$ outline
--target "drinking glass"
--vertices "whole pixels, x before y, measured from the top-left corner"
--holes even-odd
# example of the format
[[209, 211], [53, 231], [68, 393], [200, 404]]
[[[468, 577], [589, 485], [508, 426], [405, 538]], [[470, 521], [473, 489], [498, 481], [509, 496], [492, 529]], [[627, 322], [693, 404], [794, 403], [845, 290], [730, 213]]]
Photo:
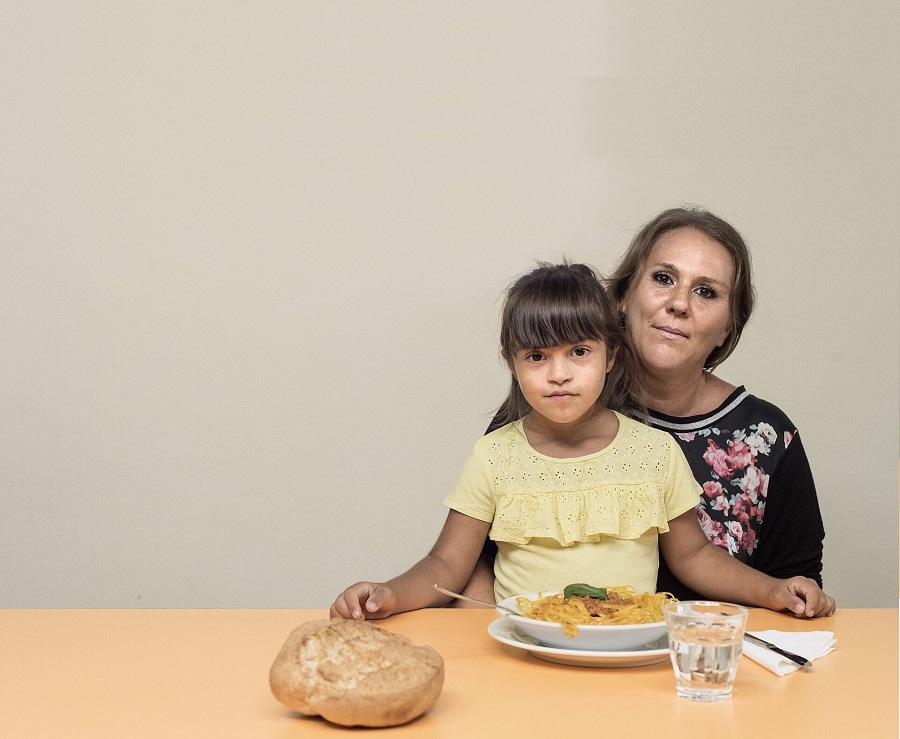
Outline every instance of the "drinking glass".
[[713, 601], [671, 601], [663, 608], [667, 624], [670, 655], [674, 670], [678, 696], [692, 700], [710, 702], [730, 699], [740, 657], [748, 610], [740, 605]]

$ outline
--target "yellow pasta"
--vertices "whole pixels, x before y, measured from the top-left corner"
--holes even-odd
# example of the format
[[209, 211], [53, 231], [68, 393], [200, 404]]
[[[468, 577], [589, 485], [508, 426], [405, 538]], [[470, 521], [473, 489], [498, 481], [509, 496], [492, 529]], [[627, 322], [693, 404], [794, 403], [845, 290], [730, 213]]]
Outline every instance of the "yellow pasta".
[[527, 617], [561, 624], [565, 633], [570, 636], [575, 636], [578, 625], [620, 625], [658, 622], [664, 620], [663, 607], [666, 601], [676, 599], [669, 593], [638, 593], [630, 586], [607, 587], [607, 599], [587, 598], [580, 596], [564, 597], [562, 592], [556, 595], [540, 597], [535, 601], [522, 597], [516, 599], [520, 613]]

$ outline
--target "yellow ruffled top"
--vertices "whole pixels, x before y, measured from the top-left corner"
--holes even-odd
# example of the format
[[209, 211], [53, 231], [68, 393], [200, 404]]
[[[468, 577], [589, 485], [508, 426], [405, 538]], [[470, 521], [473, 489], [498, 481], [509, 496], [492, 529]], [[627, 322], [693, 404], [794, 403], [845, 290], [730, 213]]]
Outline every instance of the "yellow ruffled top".
[[557, 459], [540, 454], [529, 445], [520, 419], [480, 439], [462, 472], [456, 490], [444, 502], [450, 507], [480, 520], [493, 521], [490, 535], [493, 540], [525, 545], [533, 538], [550, 538], [563, 547], [580, 542], [598, 542], [603, 536], [621, 539], [636, 539], [653, 527], [666, 533], [669, 520], [697, 504], [698, 487], [679, 448], [669, 435], [618, 414], [619, 430], [611, 444], [597, 453], [572, 459]]

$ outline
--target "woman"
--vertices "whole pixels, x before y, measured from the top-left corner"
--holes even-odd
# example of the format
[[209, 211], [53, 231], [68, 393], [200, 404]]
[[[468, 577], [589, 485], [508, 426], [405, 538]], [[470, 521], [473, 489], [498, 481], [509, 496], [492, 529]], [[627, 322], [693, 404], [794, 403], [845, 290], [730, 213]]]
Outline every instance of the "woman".
[[[608, 283], [624, 317], [625, 326], [639, 363], [642, 400], [648, 409], [650, 425], [670, 432], [681, 446], [704, 493], [696, 511], [707, 538], [747, 564], [774, 577], [807, 576], [822, 585], [821, 572], [824, 529], [810, 467], [797, 431], [786, 415], [776, 407], [719, 378], [712, 371], [732, 353], [751, 314], [754, 299], [748, 248], [736, 228], [706, 210], [678, 208], [661, 213], [638, 232]], [[675, 579], [662, 562], [657, 587], [684, 599], [698, 596]]]
[[[796, 428], [781, 410], [714, 375], [712, 371], [732, 353], [752, 312], [754, 297], [749, 253], [743, 238], [731, 225], [708, 211], [692, 208], [676, 208], [665, 211], [641, 227], [607, 285], [617, 303], [637, 361], [642, 400], [649, 412], [649, 423], [674, 435], [704, 492], [696, 511], [707, 538], [750, 566], [778, 579], [805, 575], [820, 585], [824, 529], [810, 468]], [[703, 597], [678, 581], [661, 558], [657, 589], [684, 599]], [[492, 576], [483, 563], [465, 592], [485, 596]]]

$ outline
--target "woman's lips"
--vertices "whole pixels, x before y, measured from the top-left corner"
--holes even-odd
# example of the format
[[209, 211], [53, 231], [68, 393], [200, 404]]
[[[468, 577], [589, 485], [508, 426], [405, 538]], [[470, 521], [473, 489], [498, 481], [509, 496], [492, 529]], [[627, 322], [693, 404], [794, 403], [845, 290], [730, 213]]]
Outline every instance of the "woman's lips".
[[687, 335], [679, 329], [669, 326], [653, 326], [657, 331], [669, 337], [674, 338], [687, 338]]

